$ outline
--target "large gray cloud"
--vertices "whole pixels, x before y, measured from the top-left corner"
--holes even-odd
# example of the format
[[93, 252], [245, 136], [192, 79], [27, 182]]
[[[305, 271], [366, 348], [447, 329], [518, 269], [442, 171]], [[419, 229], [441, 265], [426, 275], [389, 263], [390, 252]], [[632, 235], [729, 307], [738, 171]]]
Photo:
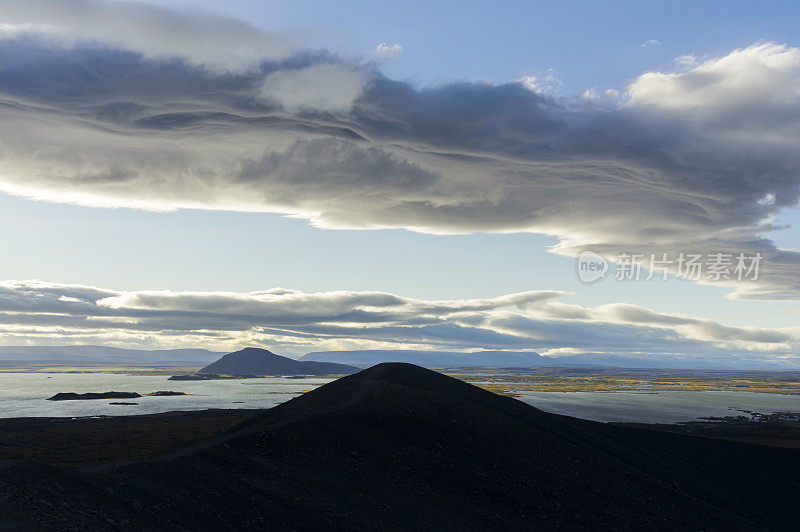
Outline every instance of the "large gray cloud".
[[[275, 212], [303, 217], [323, 228], [402, 228], [432, 233], [529, 231], [557, 235], [561, 241], [554, 251], [573, 256], [588, 247], [610, 258], [621, 252], [763, 253], [759, 282], [725, 281], [739, 298], [794, 299], [800, 298], [800, 253], [777, 249], [764, 234], [772, 228], [771, 216], [797, 203], [800, 180], [800, 51], [776, 44], [760, 44], [669, 73], [646, 73], [631, 83], [619, 106], [584, 98], [579, 105], [565, 104], [531, 90], [525, 82], [501, 84], [461, 83], [421, 90], [324, 52], [287, 53], [278, 45], [267, 54], [272, 38], [248, 26], [245, 32], [233, 20], [186, 17], [185, 32], [174, 39], [147, 40], [162, 26], [139, 28], [154, 16], [150, 6], [70, 0], [97, 20], [118, 20], [120, 8], [139, 14], [120, 38], [90, 31], [89, 40], [63, 38], [80, 22], [67, 16], [52, 28], [57, 3], [37, 3], [47, 9], [30, 9], [16, 1], [5, 23], [13, 27], [0, 42], [0, 190], [46, 200], [155, 209], [198, 208]], [[220, 69], [216, 51], [192, 46], [208, 26], [216, 40], [237, 43], [240, 33], [247, 50], [261, 52], [262, 61], [237, 69]], [[166, 16], [183, 28], [182, 16], [170, 11]]]
[[11, 36], [29, 33], [43, 34], [53, 44], [69, 46], [86, 41], [109, 44], [138, 52], [151, 59], [159, 59], [179, 56], [194, 64], [217, 70], [236, 71], [252, 69], [264, 58], [284, 58], [291, 54], [296, 46], [288, 35], [269, 34], [239, 20], [197, 13], [183, 13], [138, 2], [93, 0], [3, 0], [0, 4], [2, 15], [0, 31]]
[[227, 351], [247, 345], [265, 345], [296, 354], [323, 349], [441, 349], [465, 351], [487, 349], [534, 350], [551, 354], [582, 353], [669, 355], [731, 361], [743, 358], [781, 364], [790, 367], [800, 364], [796, 354], [800, 342], [800, 328], [766, 329], [727, 326], [713, 321], [681, 315], [662, 314], [641, 307], [615, 304], [597, 307], [583, 307], [562, 302], [570, 294], [552, 291], [533, 291], [484, 299], [431, 301], [408, 298], [389, 293], [340, 291], [309, 293], [279, 288], [251, 293], [219, 292], [122, 291], [94, 287], [31, 281], [0, 281], [0, 332], [7, 343], [132, 345], [148, 347], [198, 346]]

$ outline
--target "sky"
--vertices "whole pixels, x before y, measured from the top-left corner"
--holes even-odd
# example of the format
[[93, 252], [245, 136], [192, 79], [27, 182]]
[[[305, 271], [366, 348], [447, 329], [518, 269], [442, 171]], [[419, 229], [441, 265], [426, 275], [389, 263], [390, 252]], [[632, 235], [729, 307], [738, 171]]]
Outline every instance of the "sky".
[[[800, 368], [800, 263], [797, 202], [800, 189], [800, 51], [793, 22], [800, 8], [790, 4], [738, 2], [615, 2], [612, 7], [591, 2], [343, 2], [153, 2], [0, 0], [0, 214], [0, 345], [98, 344], [125, 347], [205, 347], [219, 351], [258, 344], [289, 355], [325, 349], [531, 350], [551, 355], [591, 353], [757, 360]], [[681, 278], [674, 259], [681, 253], [761, 257], [758, 279]], [[669, 255], [668, 280], [617, 280], [622, 255]], [[589, 249], [610, 265], [605, 278], [588, 284], [579, 278], [577, 257]]]

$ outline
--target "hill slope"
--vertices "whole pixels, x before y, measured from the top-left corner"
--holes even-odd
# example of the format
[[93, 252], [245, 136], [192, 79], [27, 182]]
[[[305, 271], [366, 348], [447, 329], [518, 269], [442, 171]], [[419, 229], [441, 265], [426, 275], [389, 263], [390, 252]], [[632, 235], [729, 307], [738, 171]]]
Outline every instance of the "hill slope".
[[80, 473], [35, 466], [7, 467], [0, 490], [0, 525], [24, 528], [64, 528], [69, 523], [82, 528], [189, 529], [264, 527], [283, 529], [374, 529], [667, 528], [717, 529], [746, 528], [795, 529], [800, 523], [800, 509], [794, 502], [800, 486], [800, 455], [797, 451], [612, 426], [544, 413], [519, 401], [497, 395], [434, 372], [406, 364], [382, 364], [338, 380], [253, 417], [225, 435], [160, 459]]
[[311, 375], [348, 374], [358, 372], [358, 368], [342, 364], [322, 362], [299, 361], [274, 354], [267, 350], [256, 348], [246, 348], [239, 351], [227, 354], [218, 360], [200, 370], [199, 373], [210, 373], [228, 375]]

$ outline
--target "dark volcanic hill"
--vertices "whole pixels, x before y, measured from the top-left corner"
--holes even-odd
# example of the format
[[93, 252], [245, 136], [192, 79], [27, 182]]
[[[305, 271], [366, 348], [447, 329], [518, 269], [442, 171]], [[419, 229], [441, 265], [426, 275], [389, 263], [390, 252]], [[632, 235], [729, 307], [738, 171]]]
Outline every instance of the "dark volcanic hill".
[[250, 418], [223, 436], [156, 460], [97, 468], [80, 472], [35, 465], [5, 466], [0, 487], [0, 528], [97, 529], [217, 529], [264, 528], [318, 530], [441, 529], [462, 530], [539, 529], [796, 529], [800, 523], [800, 508], [795, 501], [800, 489], [800, 451], [608, 425], [545, 413], [514, 399], [499, 396], [452, 378], [408, 364], [382, 364], [338, 380]]
[[224, 375], [326, 375], [349, 374], [357, 372], [359, 368], [343, 364], [324, 362], [300, 361], [277, 355], [265, 349], [253, 348], [246, 348], [239, 351], [227, 354], [218, 360], [200, 370], [199, 373], [208, 373]]

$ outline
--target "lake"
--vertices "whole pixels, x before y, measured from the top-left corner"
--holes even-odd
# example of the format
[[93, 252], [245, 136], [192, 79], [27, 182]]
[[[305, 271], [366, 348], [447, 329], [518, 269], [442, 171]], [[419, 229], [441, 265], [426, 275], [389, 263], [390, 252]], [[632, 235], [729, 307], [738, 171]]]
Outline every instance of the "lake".
[[800, 412], [800, 396], [749, 392], [725, 391], [591, 392], [535, 392], [526, 392], [519, 399], [533, 406], [549, 412], [598, 421], [609, 422], [673, 423], [696, 420], [701, 417], [720, 417], [741, 415], [737, 410], [748, 410], [766, 414], [787, 411]]
[[[324, 378], [291, 379], [279, 378], [234, 379], [210, 381], [168, 381], [166, 376], [148, 376], [94, 373], [0, 373], [0, 418], [19, 417], [75, 417], [147, 414], [180, 410], [199, 410], [213, 408], [269, 408], [331, 381]], [[545, 411], [598, 421], [669, 423], [694, 420], [700, 417], [738, 415], [737, 409], [769, 413], [784, 411], [800, 412], [800, 396], [729, 391], [709, 392], [674, 391], [646, 392], [534, 392], [525, 392], [519, 399]], [[129, 391], [143, 394], [161, 390], [184, 392], [192, 395], [165, 397], [146, 397], [116, 401], [135, 402], [139, 405], [110, 405], [111, 400], [46, 401], [45, 399], [60, 392], [90, 392]]]
[[[290, 379], [282, 378], [231, 379], [208, 381], [169, 381], [166, 376], [146, 376], [119, 374], [87, 373], [0, 373], [0, 418], [17, 417], [72, 417], [147, 414], [180, 410], [199, 410], [213, 408], [269, 408], [286, 401], [305, 391], [315, 388], [332, 380], [323, 378]], [[187, 396], [145, 397], [131, 399], [52, 401], [44, 400], [60, 392], [74, 392], [78, 393], [115, 391], [149, 393], [162, 390], [168, 390], [192, 394]], [[135, 402], [139, 405], [108, 405], [112, 401]]]

